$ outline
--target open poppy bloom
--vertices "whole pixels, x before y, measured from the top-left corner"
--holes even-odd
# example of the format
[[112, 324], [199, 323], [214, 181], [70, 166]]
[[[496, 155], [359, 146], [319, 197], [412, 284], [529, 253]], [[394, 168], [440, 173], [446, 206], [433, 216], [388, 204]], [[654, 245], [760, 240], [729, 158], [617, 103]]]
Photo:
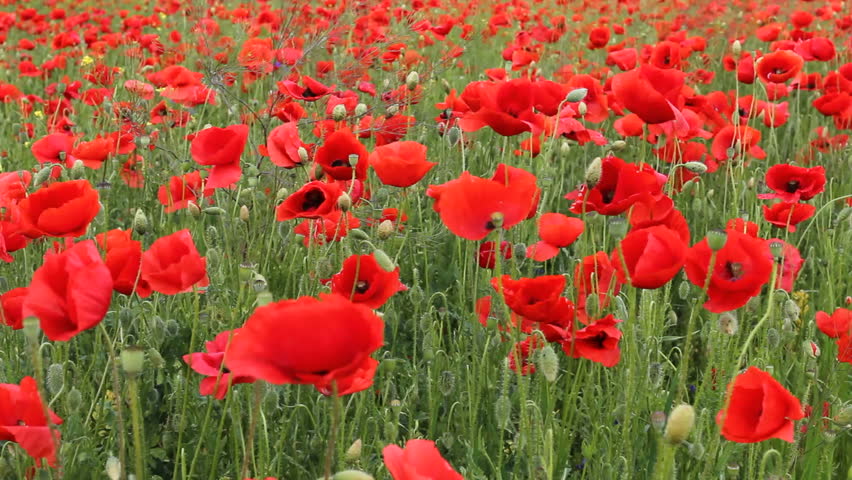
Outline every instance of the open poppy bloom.
[[601, 160], [601, 171], [599, 180], [593, 186], [583, 184], [576, 190], [567, 194], [564, 198], [574, 201], [570, 209], [572, 213], [582, 213], [592, 211], [605, 215], [617, 215], [626, 211], [635, 204], [640, 202], [651, 204], [663, 197], [662, 187], [665, 183], [667, 177], [655, 171], [649, 164], [643, 163], [641, 166], [626, 162], [618, 157], [610, 156]]
[[339, 396], [369, 388], [378, 362], [370, 357], [383, 343], [384, 323], [368, 306], [351, 302], [345, 297], [335, 294], [321, 294], [319, 298], [303, 297], [293, 300], [283, 300], [259, 307], [247, 320], [237, 336], [233, 339], [225, 362], [227, 367], [237, 375], [247, 375], [276, 384], [310, 384], [323, 391], [336, 391]]
[[360, 220], [353, 216], [351, 212], [344, 212], [338, 209], [334, 209], [329, 214], [317, 219], [309, 219], [302, 222], [293, 229], [293, 232], [304, 237], [303, 243], [306, 247], [312, 245], [322, 245], [329, 242], [338, 241], [347, 236], [350, 229], [356, 228], [360, 226]]
[[778, 198], [787, 202], [796, 202], [800, 200], [809, 200], [824, 191], [826, 180], [824, 167], [818, 166], [809, 168], [788, 164], [779, 164], [770, 166], [765, 175], [766, 185], [775, 193], [759, 194], [757, 198], [766, 199]]
[[674, 231], [664, 226], [658, 225], [632, 230], [620, 241], [620, 249], [615, 249], [612, 254], [612, 261], [621, 282], [628, 282], [636, 288], [654, 289], [661, 287], [670, 281], [681, 269], [685, 261], [687, 246], [679, 235]]
[[193, 160], [203, 166], [213, 166], [206, 181], [206, 187], [211, 189], [227, 187], [237, 182], [241, 175], [240, 159], [248, 138], [249, 126], [242, 124], [238, 124], [223, 128], [211, 127], [198, 132], [193, 139], [190, 146], [190, 150]]
[[472, 132], [487, 126], [502, 136], [512, 136], [533, 130], [533, 126], [539, 125], [541, 120], [538, 114], [534, 112], [535, 96], [533, 84], [528, 78], [521, 78], [497, 83], [483, 82], [470, 83], [463, 93], [462, 98], [470, 108], [457, 122], [463, 131]]
[[539, 218], [537, 223], [540, 241], [530, 246], [526, 253], [527, 258], [531, 258], [536, 261], [544, 261], [553, 258], [559, 253], [559, 249], [571, 245], [580, 235], [584, 230], [585, 225], [582, 220], [557, 213], [545, 213]]
[[822, 311], [818, 311], [815, 318], [816, 324], [819, 330], [830, 338], [836, 339], [836, 343], [838, 350], [837, 361], [852, 364], [852, 310], [844, 308], [838, 308], [830, 315]]
[[[0, 384], [0, 441], [7, 441], [17, 443], [35, 460], [37, 465], [41, 466], [42, 459], [46, 459], [49, 465], [56, 466], [56, 446], [59, 441], [60, 435], [59, 431], [51, 429], [45, 416], [45, 408], [39, 393], [37, 384], [33, 377], [23, 377], [19, 384]], [[58, 425], [64, 421], [48, 408], [47, 412], [50, 417], [50, 423]]]
[[190, 203], [198, 204], [205, 197], [212, 195], [213, 189], [207, 187], [201, 177], [200, 171], [194, 171], [183, 175], [171, 177], [168, 184], [160, 186], [158, 190], [157, 197], [159, 201], [165, 208], [165, 213], [171, 213], [188, 207]]
[[[480, 268], [491, 269], [495, 269], [498, 256], [496, 250], [496, 243], [492, 241], [487, 241], [480, 244], [477, 250], [477, 261]], [[512, 245], [506, 241], [502, 241], [500, 247], [500, 255], [504, 261], [512, 258]]]
[[685, 74], [677, 69], [664, 69], [646, 64], [636, 69], [617, 74], [612, 79], [612, 91], [619, 104], [634, 113], [646, 123], [651, 124], [658, 124], [675, 120], [681, 94], [684, 84]]
[[804, 64], [803, 58], [792, 50], [779, 50], [763, 55], [756, 64], [756, 72], [759, 78], [765, 82], [770, 83], [783, 83], [799, 74]]
[[142, 298], [150, 296], [151, 290], [146, 281], [140, 278], [139, 272], [141, 267], [142, 248], [140, 241], [131, 239], [132, 230], [114, 229], [96, 236], [96, 240], [99, 246], [106, 252], [105, 263], [112, 276], [114, 290], [125, 295], [130, 295], [135, 292]]
[[433, 207], [440, 215], [443, 222], [451, 232], [463, 238], [471, 240], [481, 240], [494, 230], [500, 228], [508, 229], [526, 219], [537, 204], [540, 192], [536, 184], [535, 176], [523, 170], [511, 167], [507, 168], [501, 164], [498, 168], [507, 173], [503, 175], [495, 174], [494, 180], [474, 176], [464, 171], [459, 178], [441, 185], [430, 185], [426, 194], [435, 200]]
[[82, 179], [63, 182], [58, 182], [42, 188], [20, 201], [18, 205], [21, 222], [21, 233], [31, 238], [43, 236], [75, 238], [84, 235], [89, 225], [100, 210], [99, 195], [87, 180]]
[[728, 400], [727, 407], [718, 413], [716, 420], [721, 427], [721, 435], [730, 441], [740, 443], [754, 443], [776, 438], [793, 443], [794, 421], [804, 418], [804, 412], [798, 399], [795, 397], [768, 373], [752, 366], [745, 372], [737, 376], [728, 388]]
[[790, 232], [795, 232], [798, 224], [812, 217], [816, 211], [816, 207], [812, 205], [803, 203], [787, 202], [782, 201], [774, 204], [770, 207], [763, 205], [762, 207], [764, 215], [764, 219], [768, 222], [778, 227], [785, 228]]
[[200, 255], [187, 228], [169, 235], [159, 238], [142, 254], [141, 269], [141, 279], [147, 283], [151, 290], [167, 295], [172, 295], [191, 291], [195, 288], [202, 288], [208, 286], [209, 282], [206, 270], [206, 259]]
[[344, 261], [341, 271], [331, 277], [331, 292], [345, 297], [356, 303], [361, 303], [373, 309], [380, 308], [391, 296], [408, 288], [399, 281], [399, 266], [390, 272], [381, 267], [376, 260], [373, 254], [368, 255], [352, 255]]
[[554, 316], [554, 311], [560, 307], [560, 299], [566, 284], [566, 278], [561, 275], [550, 275], [531, 278], [512, 279], [508, 274], [498, 278], [491, 278], [491, 285], [497, 292], [502, 294], [507, 306], [515, 313], [530, 320], [540, 322], [547, 322]]
[[187, 354], [182, 357], [183, 361], [189, 365], [195, 372], [205, 376], [199, 386], [199, 394], [204, 395], [211, 395], [220, 400], [224, 398], [232, 385], [244, 383], [254, 383], [255, 377], [235, 375], [222, 365], [230, 342], [238, 333], [240, 328], [219, 333], [213, 341], [206, 342], [206, 351]]
[[316, 150], [315, 161], [322, 169], [324, 173], [335, 180], [348, 181], [353, 179], [362, 180], [366, 179], [369, 162], [369, 155], [367, 150], [347, 127], [333, 133], [326, 137], [324, 143]]
[[49, 339], [55, 341], [68, 341], [82, 331], [98, 326], [106, 314], [111, 302], [113, 283], [110, 271], [103, 262], [93, 240], [85, 240], [70, 247], [60, 253], [47, 253], [43, 265], [36, 270], [29, 285], [22, 309], [23, 318], [34, 317], [39, 318], [41, 329]]
[[465, 480], [441, 455], [433, 441], [415, 439], [407, 441], [404, 449], [396, 445], [387, 445], [382, 452], [385, 465], [390, 473], [393, 480]]
[[750, 298], [759, 294], [762, 287], [769, 282], [773, 267], [772, 255], [766, 242], [736, 230], [726, 229], [727, 239], [723, 248], [717, 251], [714, 265], [709, 265], [712, 253], [706, 238], [689, 249], [687, 253], [685, 267], [688, 280], [696, 286], [703, 288], [709, 272], [710, 278], [707, 294], [709, 299], [703, 304], [706, 309], [715, 313], [721, 313], [742, 307]]
[[584, 358], [599, 363], [607, 367], [612, 367], [618, 364], [621, 352], [619, 344], [622, 333], [615, 325], [621, 321], [610, 314], [603, 318], [593, 321], [582, 329], [576, 331], [561, 343], [564, 353], [574, 358]]
[[280, 204], [276, 208], [276, 220], [283, 221], [298, 218], [320, 218], [330, 213], [338, 207], [337, 203], [339, 198], [343, 193], [338, 183], [329, 183], [318, 181], [311, 181], [289, 196]]
[[276, 127], [270, 131], [265, 147], [266, 152], [269, 156], [272, 163], [283, 168], [294, 168], [303, 162], [299, 154], [299, 147], [305, 147], [304, 143], [300, 141], [297, 122], [287, 122]]
[[426, 160], [427, 146], [410, 140], [391, 143], [377, 147], [370, 155], [369, 160], [372, 167], [383, 184], [393, 186], [405, 188], [413, 185], [419, 181], [437, 164]]
[[8, 291], [0, 295], [0, 324], [4, 324], [15, 330], [23, 329], [23, 303], [27, 294], [27, 287], [20, 287]]

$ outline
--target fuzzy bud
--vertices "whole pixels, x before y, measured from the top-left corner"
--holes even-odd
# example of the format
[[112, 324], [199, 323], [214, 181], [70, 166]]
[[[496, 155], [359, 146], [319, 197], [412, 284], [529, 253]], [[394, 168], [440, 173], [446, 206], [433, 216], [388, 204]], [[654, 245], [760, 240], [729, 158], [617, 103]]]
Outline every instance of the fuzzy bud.
[[610, 146], [610, 147], [614, 152], [621, 151], [627, 148], [627, 142], [623, 140], [615, 140]]
[[121, 470], [121, 464], [118, 458], [112, 455], [107, 458], [105, 469], [106, 473], [110, 480], [117, 480], [120, 478]]
[[390, 118], [399, 113], [399, 106], [395, 104], [388, 106], [385, 112], [385, 116], [386, 118]]
[[571, 147], [569, 143], [570, 142], [564, 141], [560, 143], [560, 150], [559, 152], [562, 157], [566, 157], [570, 153]]
[[73, 179], [80, 179], [84, 177], [85, 171], [85, 166], [82, 160], [76, 159], [73, 164], [69, 171], [69, 177]]
[[361, 455], [363, 442], [360, 438], [355, 440], [352, 444], [346, 451], [344, 457], [346, 461], [353, 462], [359, 459]]
[[77, 388], [72, 388], [65, 399], [66, 405], [67, 410], [72, 413], [76, 413], [81, 407], [83, 402], [81, 393]]
[[374, 477], [364, 472], [356, 470], [347, 470], [336, 473], [332, 476], [332, 480], [374, 480]]
[[349, 231], [348, 236], [354, 240], [363, 241], [370, 241], [370, 236], [365, 232], [359, 228], [354, 228]]
[[741, 54], [742, 50], [742, 46], [740, 41], [736, 40], [732, 43], [731, 50], [734, 55], [734, 56], [738, 56]]
[[43, 184], [49, 178], [53, 168], [52, 166], [46, 166], [38, 171], [33, 178], [33, 186], [37, 187]]
[[337, 198], [337, 205], [342, 211], [346, 212], [350, 209], [352, 205], [352, 201], [350, 196], [345, 191]]
[[454, 126], [448, 129], [445, 135], [450, 145], [456, 145], [460, 141], [461, 137], [461, 132], [459, 128]]
[[507, 428], [511, 419], [511, 413], [512, 407], [510, 399], [505, 395], [501, 395], [497, 400], [495, 404], [495, 415], [498, 427], [503, 429]]
[[656, 411], [651, 414], [650, 422], [653, 428], [659, 432], [663, 429], [666, 424], [666, 420], [667, 418], [665, 413], [661, 411]]
[[333, 108], [332, 113], [332, 117], [334, 121], [342, 121], [346, 116], [346, 107], [342, 104], [338, 104]]
[[703, 162], [693, 161], [682, 164], [684, 168], [685, 168], [691, 172], [697, 174], [702, 174], [706, 172], [708, 167]]
[[358, 103], [355, 108], [354, 112], [357, 117], [362, 117], [367, 114], [368, 108], [364, 103]]
[[195, 218], [201, 217], [202, 211], [198, 205], [194, 202], [190, 201], [187, 205], [187, 210], [190, 215]]
[[142, 209], [137, 208], [135, 212], [132, 224], [132, 229], [136, 232], [143, 235], [149, 231], [149, 223], [148, 219], [146, 215]]
[[602, 174], [602, 161], [600, 157], [596, 157], [588, 166], [585, 173], [585, 183], [589, 188], [593, 188], [600, 181]]
[[144, 369], [145, 352], [143, 349], [136, 347], [129, 347], [121, 352], [120, 357], [122, 368], [129, 377], [137, 377]]
[[388, 239], [393, 235], [395, 228], [394, 224], [391, 220], [387, 219], [381, 222], [378, 227], [377, 231], [377, 235], [379, 239], [384, 240]]
[[49, 366], [46, 377], [46, 383], [48, 391], [55, 396], [64, 386], [64, 369], [62, 364], [54, 363]]
[[585, 102], [581, 102], [578, 104], [578, 108], [577, 110], [580, 116], [585, 116], [588, 110], [587, 104]]
[[239, 219], [244, 222], [248, 222], [250, 217], [250, 213], [249, 209], [246, 205], [242, 205], [240, 208], [239, 213]]
[[548, 382], [554, 382], [557, 377], [559, 369], [559, 359], [551, 345], [549, 343], [543, 347], [539, 353], [538, 358], [538, 369], [544, 376]]
[[670, 414], [664, 433], [664, 439], [669, 443], [675, 445], [683, 443], [689, 435], [695, 423], [695, 412], [693, 406], [686, 404], [681, 404], [674, 408]]
[[387, 272], [392, 272], [397, 268], [393, 261], [383, 250], [379, 249], [375, 249], [373, 252], [374, 257], [379, 266]]
[[210, 215], [213, 216], [217, 216], [225, 214], [226, 212], [223, 208], [219, 207], [207, 207], [202, 210], [204, 214]]
[[814, 342], [806, 339], [803, 343], [803, 350], [805, 354], [811, 358], [818, 358], [821, 353], [819, 346]]
[[412, 71], [407, 75], [405, 83], [408, 89], [412, 91], [416, 88], [420, 81], [419, 75], [417, 71]]
[[579, 102], [585, 99], [588, 93], [588, 89], [584, 88], [578, 88], [569, 92], [566, 97], [564, 101], [571, 103]]
[[737, 333], [738, 329], [738, 320], [735, 312], [725, 312], [720, 315], [719, 320], [719, 328], [721, 332], [727, 335], [731, 336]]

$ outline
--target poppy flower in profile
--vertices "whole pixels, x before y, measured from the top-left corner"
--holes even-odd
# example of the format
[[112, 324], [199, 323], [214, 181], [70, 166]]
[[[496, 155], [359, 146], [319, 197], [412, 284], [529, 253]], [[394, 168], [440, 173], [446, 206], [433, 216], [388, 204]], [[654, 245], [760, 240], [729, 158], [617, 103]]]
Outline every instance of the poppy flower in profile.
[[653, 289], [659, 288], [669, 282], [681, 269], [685, 261], [687, 246], [682, 238], [674, 231], [664, 226], [660, 225], [631, 230], [620, 242], [620, 249], [615, 249], [612, 254], [612, 261], [621, 282], [628, 282], [636, 288]]
[[794, 434], [794, 421], [804, 418], [804, 412], [798, 399], [794, 396], [768, 373], [753, 366], [737, 376], [728, 388], [728, 400], [725, 408], [719, 411], [715, 421], [721, 426], [721, 435], [729, 441], [740, 443], [754, 443], [776, 438], [792, 443]]
[[594, 211], [604, 215], [617, 215], [626, 211], [636, 203], [652, 203], [663, 197], [662, 187], [666, 181], [667, 176], [657, 173], [648, 163], [643, 163], [641, 166], [626, 162], [618, 157], [610, 156], [601, 160], [601, 167], [599, 180], [592, 186], [584, 184], [577, 189], [567, 194], [564, 198], [575, 201], [569, 210], [573, 213], [582, 213]]
[[195, 134], [190, 146], [190, 152], [193, 159], [199, 164], [205, 166], [213, 166], [206, 180], [206, 187], [211, 189], [227, 187], [237, 182], [241, 175], [240, 159], [248, 138], [249, 127], [243, 123], [222, 128], [216, 127], [209, 127]]
[[70, 247], [60, 253], [48, 253], [42, 266], [35, 271], [27, 291], [22, 310], [23, 317], [38, 317], [42, 330], [49, 339], [55, 341], [66, 341], [83, 331], [97, 326], [103, 319], [110, 305], [113, 287], [113, 280], [109, 270], [102, 260], [94, 242], [90, 240], [85, 240]]
[[[714, 159], [720, 163], [728, 159], [737, 158], [741, 152], [747, 153], [751, 156], [758, 159], [762, 159], [766, 158], [766, 152], [758, 145], [761, 139], [762, 135], [760, 131], [748, 126], [739, 126], [729, 125], [716, 132], [711, 147], [711, 151]], [[717, 163], [708, 160], [708, 171], [715, 171], [717, 167]]]
[[582, 322], [586, 313], [585, 309], [588, 295], [598, 295], [597, 304], [602, 309], [608, 307], [610, 296], [615, 296], [619, 294], [622, 283], [619, 279], [610, 260], [610, 256], [604, 252], [597, 252], [596, 254], [587, 256], [575, 267], [573, 278], [574, 287], [577, 291], [579, 314]]
[[95, 239], [99, 247], [106, 252], [105, 263], [112, 275], [114, 290], [125, 295], [130, 295], [135, 292], [142, 298], [148, 297], [151, 291], [146, 282], [140, 277], [139, 273], [141, 266], [142, 249], [140, 241], [131, 239], [132, 230], [113, 229], [107, 232], [96, 235]]
[[[805, 261], [796, 247], [778, 238], [774, 238], [766, 240], [767, 245], [771, 247], [773, 243], [777, 243], [781, 245], [781, 255], [777, 263], [777, 278], [775, 288], [785, 290], [791, 292], [793, 288], [793, 284], [797, 277]], [[775, 260], [770, 250], [770, 260]]]
[[507, 306], [515, 313], [529, 320], [547, 323], [554, 316], [554, 311], [560, 308], [563, 302], [560, 302], [561, 296], [566, 284], [566, 278], [562, 275], [550, 275], [531, 278], [522, 278], [515, 280], [508, 275], [504, 275], [500, 278], [491, 278], [491, 285], [497, 292], [502, 294]]
[[823, 311], [818, 311], [815, 316], [815, 321], [818, 328], [821, 332], [831, 338], [837, 338], [852, 335], [852, 310], [844, 308], [837, 308], [831, 315]]
[[783, 83], [799, 74], [804, 64], [803, 58], [796, 53], [790, 50], [780, 50], [763, 55], [756, 64], [756, 72], [759, 78], [765, 82], [770, 83]]
[[394, 270], [389, 272], [380, 266], [373, 255], [352, 255], [344, 261], [341, 271], [331, 277], [331, 292], [348, 298], [355, 303], [360, 303], [374, 309], [379, 308], [386, 303], [388, 299], [396, 293], [408, 289], [399, 281], [400, 271], [398, 265]]
[[60, 438], [59, 431], [50, 427], [45, 412], [50, 416], [50, 423], [54, 425], [62, 424], [63, 420], [51, 410], [46, 408], [40, 396], [36, 381], [31, 377], [24, 377], [19, 384], [0, 384], [0, 441], [17, 443], [36, 461], [36, 465], [40, 467], [44, 458], [50, 466], [56, 466], [56, 446]]
[[544, 261], [553, 258], [559, 253], [559, 249], [569, 246], [581, 235], [584, 230], [585, 225], [582, 220], [557, 213], [547, 213], [539, 217], [537, 224], [540, 241], [530, 246], [527, 250], [526, 256], [536, 261]]
[[824, 191], [826, 182], [825, 171], [824, 167], [818, 166], [809, 168], [786, 164], [778, 164], [769, 167], [765, 175], [766, 185], [775, 193], [761, 194], [757, 198], [766, 199], [777, 198], [787, 202], [796, 202], [800, 200], [809, 200]]
[[368, 151], [348, 128], [344, 128], [333, 133], [325, 138], [324, 143], [316, 150], [315, 161], [322, 169], [324, 173], [335, 180], [348, 181], [354, 178], [362, 181], [366, 179], [369, 160]]
[[306, 145], [300, 140], [297, 122], [287, 122], [276, 127], [270, 131], [265, 147], [266, 151], [269, 156], [272, 163], [283, 168], [294, 168], [303, 163], [298, 150]]
[[749, 299], [759, 294], [762, 287], [769, 282], [773, 266], [772, 254], [767, 243], [763, 240], [728, 228], [724, 246], [716, 252], [715, 264], [709, 265], [712, 253], [706, 238], [689, 249], [686, 259], [685, 268], [688, 280], [702, 289], [709, 274], [708, 300], [704, 303], [704, 307], [711, 312], [720, 313], [740, 308], [747, 303]]
[[487, 179], [473, 176], [468, 172], [463, 172], [459, 178], [441, 185], [430, 185], [426, 194], [435, 200], [433, 207], [439, 214], [442, 221], [449, 230], [460, 237], [471, 240], [482, 240], [492, 231], [499, 228], [508, 229], [526, 219], [536, 204], [540, 192], [535, 183], [535, 177], [527, 172], [523, 171], [530, 178], [517, 176], [513, 179], [509, 169], [505, 169], [506, 174], [498, 179]]
[[4, 324], [15, 330], [23, 329], [23, 313], [22, 315], [23, 304], [27, 294], [28, 289], [25, 287], [20, 287], [11, 290], [0, 295], [0, 324]]
[[427, 146], [414, 141], [399, 141], [377, 147], [370, 155], [369, 160], [372, 167], [383, 184], [403, 188], [411, 186], [418, 182], [438, 163], [426, 161]]
[[675, 120], [677, 107], [685, 79], [685, 74], [677, 69], [664, 69], [645, 64], [636, 69], [617, 74], [612, 79], [612, 91], [619, 104], [641, 118], [646, 124], [657, 124]]
[[165, 208], [165, 213], [171, 213], [188, 207], [190, 203], [198, 204], [205, 197], [212, 195], [213, 190], [205, 185], [204, 181], [201, 177], [200, 171], [194, 171], [183, 175], [171, 177], [168, 184], [160, 186], [158, 190], [157, 197], [159, 201]]
[[[478, 264], [480, 268], [491, 269], [493, 270], [496, 266], [497, 258], [495, 242], [491, 241], [481, 242], [478, 248], [477, 255]], [[506, 241], [502, 241], [500, 247], [500, 256], [505, 260], [509, 260], [512, 256], [513, 249], [511, 244]]]
[[302, 222], [293, 229], [293, 233], [304, 236], [303, 243], [306, 247], [312, 245], [322, 245], [329, 242], [338, 241], [347, 236], [349, 230], [360, 226], [360, 220], [353, 216], [351, 212], [344, 212], [341, 210], [333, 210], [332, 212], [318, 219], [309, 219]]
[[610, 314], [589, 324], [582, 329], [575, 331], [571, 337], [561, 342], [561, 346], [566, 354], [574, 358], [584, 358], [599, 363], [607, 367], [612, 367], [619, 363], [621, 353], [619, 344], [622, 333], [615, 325], [621, 321]]
[[338, 183], [329, 183], [318, 181], [311, 181], [289, 196], [280, 204], [276, 208], [276, 220], [284, 221], [296, 218], [320, 218], [330, 213], [338, 207], [337, 201], [343, 192]]
[[204, 395], [211, 395], [220, 400], [225, 397], [231, 386], [246, 383], [254, 383], [255, 377], [235, 375], [222, 365], [224, 360], [229, 344], [238, 333], [240, 328], [219, 333], [213, 340], [205, 343], [205, 352], [188, 353], [181, 358], [195, 372], [205, 376], [199, 386], [199, 394]]
[[803, 203], [794, 203], [782, 201], [774, 204], [770, 207], [763, 205], [762, 207], [764, 215], [764, 219], [768, 222], [778, 227], [785, 228], [790, 232], [795, 232], [798, 224], [812, 217], [816, 211], [816, 207], [812, 205]]
[[100, 210], [99, 194], [86, 179], [58, 182], [42, 188], [17, 203], [20, 216], [21, 233], [31, 238], [35, 238], [43, 236], [75, 238], [84, 235], [89, 225]]
[[[486, 82], [475, 82], [468, 85], [462, 95], [462, 99], [472, 108], [458, 120], [458, 125], [463, 131], [472, 132], [487, 126], [499, 135], [506, 136], [514, 136], [526, 132], [532, 131], [534, 126], [540, 125], [540, 118], [533, 109], [535, 103], [535, 93], [533, 84], [527, 77], [494, 83]], [[475, 94], [479, 98], [472, 98]]]
[[404, 449], [396, 445], [387, 445], [382, 452], [385, 465], [390, 473], [393, 480], [464, 480], [464, 477], [454, 470], [450, 464], [442, 457], [434, 442], [427, 440], [414, 439], [407, 441]]
[[206, 259], [200, 256], [188, 229], [184, 229], [160, 238], [153, 242], [149, 249], [142, 254], [141, 267], [141, 279], [149, 285], [150, 289], [165, 295], [172, 295], [192, 291], [194, 287], [201, 288], [208, 286], [209, 282], [206, 270]]
[[281, 93], [284, 93], [295, 99], [312, 102], [321, 98], [334, 92], [335, 85], [327, 86], [307, 75], [303, 75], [301, 79], [302, 83], [301, 85], [294, 81], [290, 80], [285, 80], [278, 83], [278, 88]]
[[[334, 294], [321, 294], [319, 298], [303, 297], [270, 303], [255, 310], [232, 341], [225, 364], [234, 374], [251, 376], [275, 384], [310, 384], [319, 389], [337, 390], [338, 395], [345, 395], [369, 387], [378, 362], [370, 356], [383, 345], [384, 322], [366, 305], [351, 302], [345, 297]], [[353, 381], [352, 376], [368, 377], [370, 382]], [[353, 388], [343, 388], [345, 383]]]

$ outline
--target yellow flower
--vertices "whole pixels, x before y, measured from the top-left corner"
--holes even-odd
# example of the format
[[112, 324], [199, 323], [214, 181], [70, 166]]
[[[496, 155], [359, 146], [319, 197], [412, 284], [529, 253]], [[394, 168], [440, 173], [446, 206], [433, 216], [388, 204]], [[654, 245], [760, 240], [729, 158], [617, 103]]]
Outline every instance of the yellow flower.
[[87, 55], [81, 59], [81, 65], [86, 66], [91, 64], [94, 63], [94, 59], [91, 57]]

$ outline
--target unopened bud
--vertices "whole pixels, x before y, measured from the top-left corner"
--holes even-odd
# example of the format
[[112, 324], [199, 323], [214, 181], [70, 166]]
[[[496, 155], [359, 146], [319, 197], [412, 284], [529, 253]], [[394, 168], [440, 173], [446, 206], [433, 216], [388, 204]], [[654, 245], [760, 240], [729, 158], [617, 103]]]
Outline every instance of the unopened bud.
[[406, 78], [406, 85], [409, 90], [414, 90], [420, 82], [420, 78], [417, 71], [411, 71]]
[[600, 157], [596, 157], [588, 166], [585, 173], [585, 183], [589, 188], [593, 188], [600, 181], [602, 174], [602, 161]]
[[737, 333], [738, 329], [738, 320], [735, 312], [725, 312], [720, 315], [719, 320], [719, 327], [721, 332], [727, 335], [731, 336]]
[[562, 157], [566, 157], [570, 152], [571, 148], [570, 144], [566, 141], [562, 141], [560, 145], [560, 154]]
[[332, 113], [332, 117], [334, 121], [342, 121], [346, 116], [346, 107], [342, 104], [338, 104], [333, 108]]
[[350, 447], [346, 450], [345, 455], [345, 460], [351, 462], [358, 460], [360, 458], [362, 449], [362, 440], [359, 438], [354, 441]]
[[623, 150], [627, 147], [627, 142], [623, 140], [617, 140], [612, 143], [610, 147], [615, 152]]
[[50, 177], [53, 167], [51, 166], [46, 166], [38, 171], [33, 178], [33, 186], [37, 187], [42, 185]]
[[300, 146], [297, 151], [300, 161], [300, 163], [306, 163], [309, 159], [309, 157], [308, 152], [306, 148]]
[[670, 414], [664, 433], [664, 439], [669, 443], [675, 445], [682, 443], [687, 439], [694, 425], [695, 419], [695, 412], [693, 406], [686, 404], [681, 404], [674, 408]]
[[209, 215], [213, 216], [217, 216], [225, 214], [226, 212], [223, 208], [219, 207], [208, 207], [204, 209], [203, 208], [203, 213]]
[[137, 137], [135, 143], [140, 146], [143, 147], [148, 147], [150, 144], [150, 136], [146, 135], [142, 135], [142, 136]]
[[364, 472], [356, 470], [347, 470], [336, 473], [332, 476], [332, 480], [374, 480], [374, 477]]
[[144, 370], [145, 351], [139, 347], [131, 346], [122, 351], [120, 355], [121, 364], [123, 370], [128, 376], [133, 377], [137, 376]]
[[395, 104], [388, 106], [385, 113], [385, 117], [388, 118], [392, 117], [398, 113], [399, 111], [399, 106]]
[[461, 137], [461, 132], [459, 128], [455, 126], [449, 128], [445, 134], [448, 142], [452, 145], [456, 145], [460, 141]]
[[284, 200], [287, 196], [288, 196], [289, 192], [287, 188], [281, 187], [277, 192], [275, 198], [275, 203], [277, 204]]
[[378, 239], [385, 240], [393, 235], [395, 228], [394, 224], [391, 220], [387, 219], [381, 222], [378, 227], [377, 231]]
[[355, 108], [354, 112], [357, 117], [362, 117], [367, 114], [368, 108], [364, 103], [358, 103]]
[[346, 212], [350, 209], [352, 205], [352, 201], [350, 196], [345, 191], [337, 198], [337, 204], [340, 209]]
[[54, 363], [49, 366], [46, 377], [46, 384], [48, 391], [55, 396], [64, 386], [64, 369], [62, 364]]
[[588, 89], [584, 88], [578, 88], [569, 92], [566, 97], [564, 101], [571, 103], [579, 102], [585, 99], [588, 93]]
[[201, 216], [202, 212], [198, 205], [192, 201], [188, 202], [187, 207], [188, 212], [192, 217], [197, 218]]
[[69, 172], [69, 177], [73, 179], [80, 179], [84, 177], [85, 171], [85, 166], [82, 160], [77, 159], [74, 162]]
[[665, 413], [661, 411], [656, 411], [651, 414], [650, 422], [653, 428], [659, 432], [662, 431], [665, 426], [667, 418]]
[[142, 235], [146, 234], [149, 230], [149, 223], [147, 217], [142, 209], [137, 208], [135, 212], [134, 217], [132, 224], [132, 229], [136, 232]]
[[540, 350], [538, 358], [539, 362], [538, 368], [548, 382], [554, 382], [557, 377], [559, 369], [559, 359], [551, 345], [549, 343]]
[[373, 252], [373, 256], [380, 267], [387, 272], [392, 272], [397, 268], [393, 261], [383, 250], [379, 249], [375, 249]]
[[511, 413], [512, 407], [510, 399], [505, 395], [501, 395], [497, 400], [495, 404], [495, 415], [497, 422], [497, 426], [502, 429], [504, 429], [508, 426], [511, 419]]
[[248, 222], [248, 221], [250, 217], [250, 213], [249, 209], [246, 205], [242, 205], [240, 208], [239, 213], [239, 219], [244, 222]]
[[706, 172], [708, 167], [704, 163], [695, 161], [691, 161], [683, 164], [682, 163], [683, 167], [690, 171], [690, 172], [698, 174], [702, 174]]
[[819, 346], [814, 342], [806, 339], [803, 343], [803, 349], [805, 354], [812, 358], [818, 358], [821, 353]]
[[110, 480], [117, 480], [120, 478], [121, 470], [121, 464], [118, 458], [112, 455], [107, 458], [105, 469], [106, 473]]
[[626, 234], [629, 226], [627, 222], [623, 218], [617, 217], [613, 217], [609, 223], [610, 234], [617, 239], [623, 238]]
[[587, 104], [585, 102], [581, 102], [578, 104], [578, 108], [577, 110], [580, 116], [585, 116], [588, 110]]
[[369, 235], [365, 232], [359, 228], [354, 228], [350, 230], [348, 234], [352, 239], [362, 241], [369, 241], [370, 239]]
[[740, 41], [739, 40], [735, 40], [732, 44], [731, 49], [732, 53], [736, 56], [740, 55], [742, 51], [742, 46]]

